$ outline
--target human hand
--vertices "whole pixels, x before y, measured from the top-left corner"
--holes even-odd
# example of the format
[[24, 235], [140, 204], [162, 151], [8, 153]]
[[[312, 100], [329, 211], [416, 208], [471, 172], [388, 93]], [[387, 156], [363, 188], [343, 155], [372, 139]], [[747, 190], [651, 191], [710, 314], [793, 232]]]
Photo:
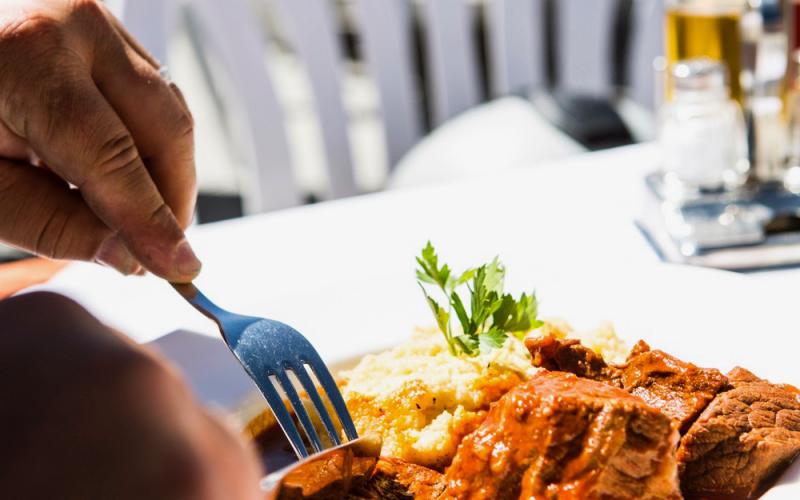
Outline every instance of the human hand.
[[249, 500], [262, 497], [258, 485], [262, 470], [251, 447], [219, 421], [200, 407], [176, 372], [160, 358], [114, 333], [67, 298], [47, 293], [30, 293], [0, 302], [0, 402], [0, 488], [3, 498], [118, 499], [222, 500], [233, 499]]
[[178, 89], [160, 77], [157, 62], [143, 50], [99, 2], [92, 0], [3, 0], [0, 4], [0, 240], [47, 257], [99, 261], [129, 275], [144, 268], [171, 281], [188, 282], [200, 271], [200, 264], [182, 232], [191, 221], [196, 196], [192, 117]]

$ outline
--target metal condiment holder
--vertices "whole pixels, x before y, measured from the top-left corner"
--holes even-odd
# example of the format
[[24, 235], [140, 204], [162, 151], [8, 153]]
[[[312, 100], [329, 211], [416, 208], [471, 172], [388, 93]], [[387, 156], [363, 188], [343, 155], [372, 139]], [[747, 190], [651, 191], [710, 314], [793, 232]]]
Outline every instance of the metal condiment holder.
[[781, 184], [775, 183], [752, 185], [733, 192], [712, 192], [698, 193], [693, 197], [676, 202], [668, 199], [663, 172], [656, 172], [646, 176], [643, 212], [638, 224], [662, 258], [666, 261], [731, 270], [749, 270], [800, 264], [800, 196], [786, 190]]

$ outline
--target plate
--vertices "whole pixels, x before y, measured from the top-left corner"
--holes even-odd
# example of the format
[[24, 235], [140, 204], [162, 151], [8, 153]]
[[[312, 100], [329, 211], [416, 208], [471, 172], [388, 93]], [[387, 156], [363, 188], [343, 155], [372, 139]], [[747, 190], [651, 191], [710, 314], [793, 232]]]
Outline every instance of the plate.
[[[641, 339], [682, 359], [726, 372], [738, 364], [769, 380], [800, 385], [800, 372], [797, 361], [799, 317], [791, 298], [771, 290], [745, 275], [674, 265], [661, 265], [632, 269], [591, 269], [574, 266], [558, 269], [526, 267], [517, 262], [509, 266], [507, 289], [516, 293], [522, 289], [520, 284], [536, 283], [542, 317], [563, 317], [580, 330], [611, 320], [620, 336], [630, 345]], [[390, 347], [406, 340], [414, 325], [429, 325], [432, 320], [412, 277], [405, 275], [386, 275], [350, 282], [343, 288], [341, 283], [321, 284], [316, 289], [266, 298], [275, 317], [284, 319], [309, 337], [333, 369], [351, 364], [365, 354]], [[800, 463], [799, 459], [763, 497], [767, 499], [800, 499]], [[309, 304], [313, 304], [314, 314], [309, 314]], [[283, 439], [279, 433], [273, 439]]]

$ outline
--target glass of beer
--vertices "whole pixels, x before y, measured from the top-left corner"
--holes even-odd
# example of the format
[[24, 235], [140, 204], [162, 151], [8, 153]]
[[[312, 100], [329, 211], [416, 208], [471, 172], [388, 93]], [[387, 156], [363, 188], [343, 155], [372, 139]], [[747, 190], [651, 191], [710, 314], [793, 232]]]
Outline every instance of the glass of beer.
[[[742, 67], [742, 44], [740, 30], [740, 20], [746, 6], [746, 0], [668, 0], [666, 6], [666, 32], [665, 41], [667, 62], [670, 66], [678, 61], [703, 57], [723, 62], [728, 69], [731, 97], [741, 104], [744, 100], [740, 78]], [[667, 88], [667, 99], [672, 99]]]

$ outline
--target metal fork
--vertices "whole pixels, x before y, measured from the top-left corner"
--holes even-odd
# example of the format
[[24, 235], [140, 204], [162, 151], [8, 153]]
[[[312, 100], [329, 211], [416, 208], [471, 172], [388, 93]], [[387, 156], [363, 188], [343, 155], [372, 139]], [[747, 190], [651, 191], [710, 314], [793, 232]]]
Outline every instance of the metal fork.
[[[306, 367], [310, 368], [327, 396], [349, 441], [359, 438], [356, 429], [335, 380], [311, 343], [300, 333], [286, 324], [273, 320], [236, 314], [223, 309], [213, 303], [192, 284], [171, 284], [178, 293], [199, 311], [217, 323], [224, 341], [262, 393], [297, 455], [301, 459], [324, 449], [322, 441], [312, 422], [311, 418], [289, 376], [289, 371], [293, 372], [311, 400], [333, 446], [340, 446], [342, 442], [332, 419]], [[277, 389], [276, 384], [283, 390], [313, 449], [308, 450], [292, 417]]]

